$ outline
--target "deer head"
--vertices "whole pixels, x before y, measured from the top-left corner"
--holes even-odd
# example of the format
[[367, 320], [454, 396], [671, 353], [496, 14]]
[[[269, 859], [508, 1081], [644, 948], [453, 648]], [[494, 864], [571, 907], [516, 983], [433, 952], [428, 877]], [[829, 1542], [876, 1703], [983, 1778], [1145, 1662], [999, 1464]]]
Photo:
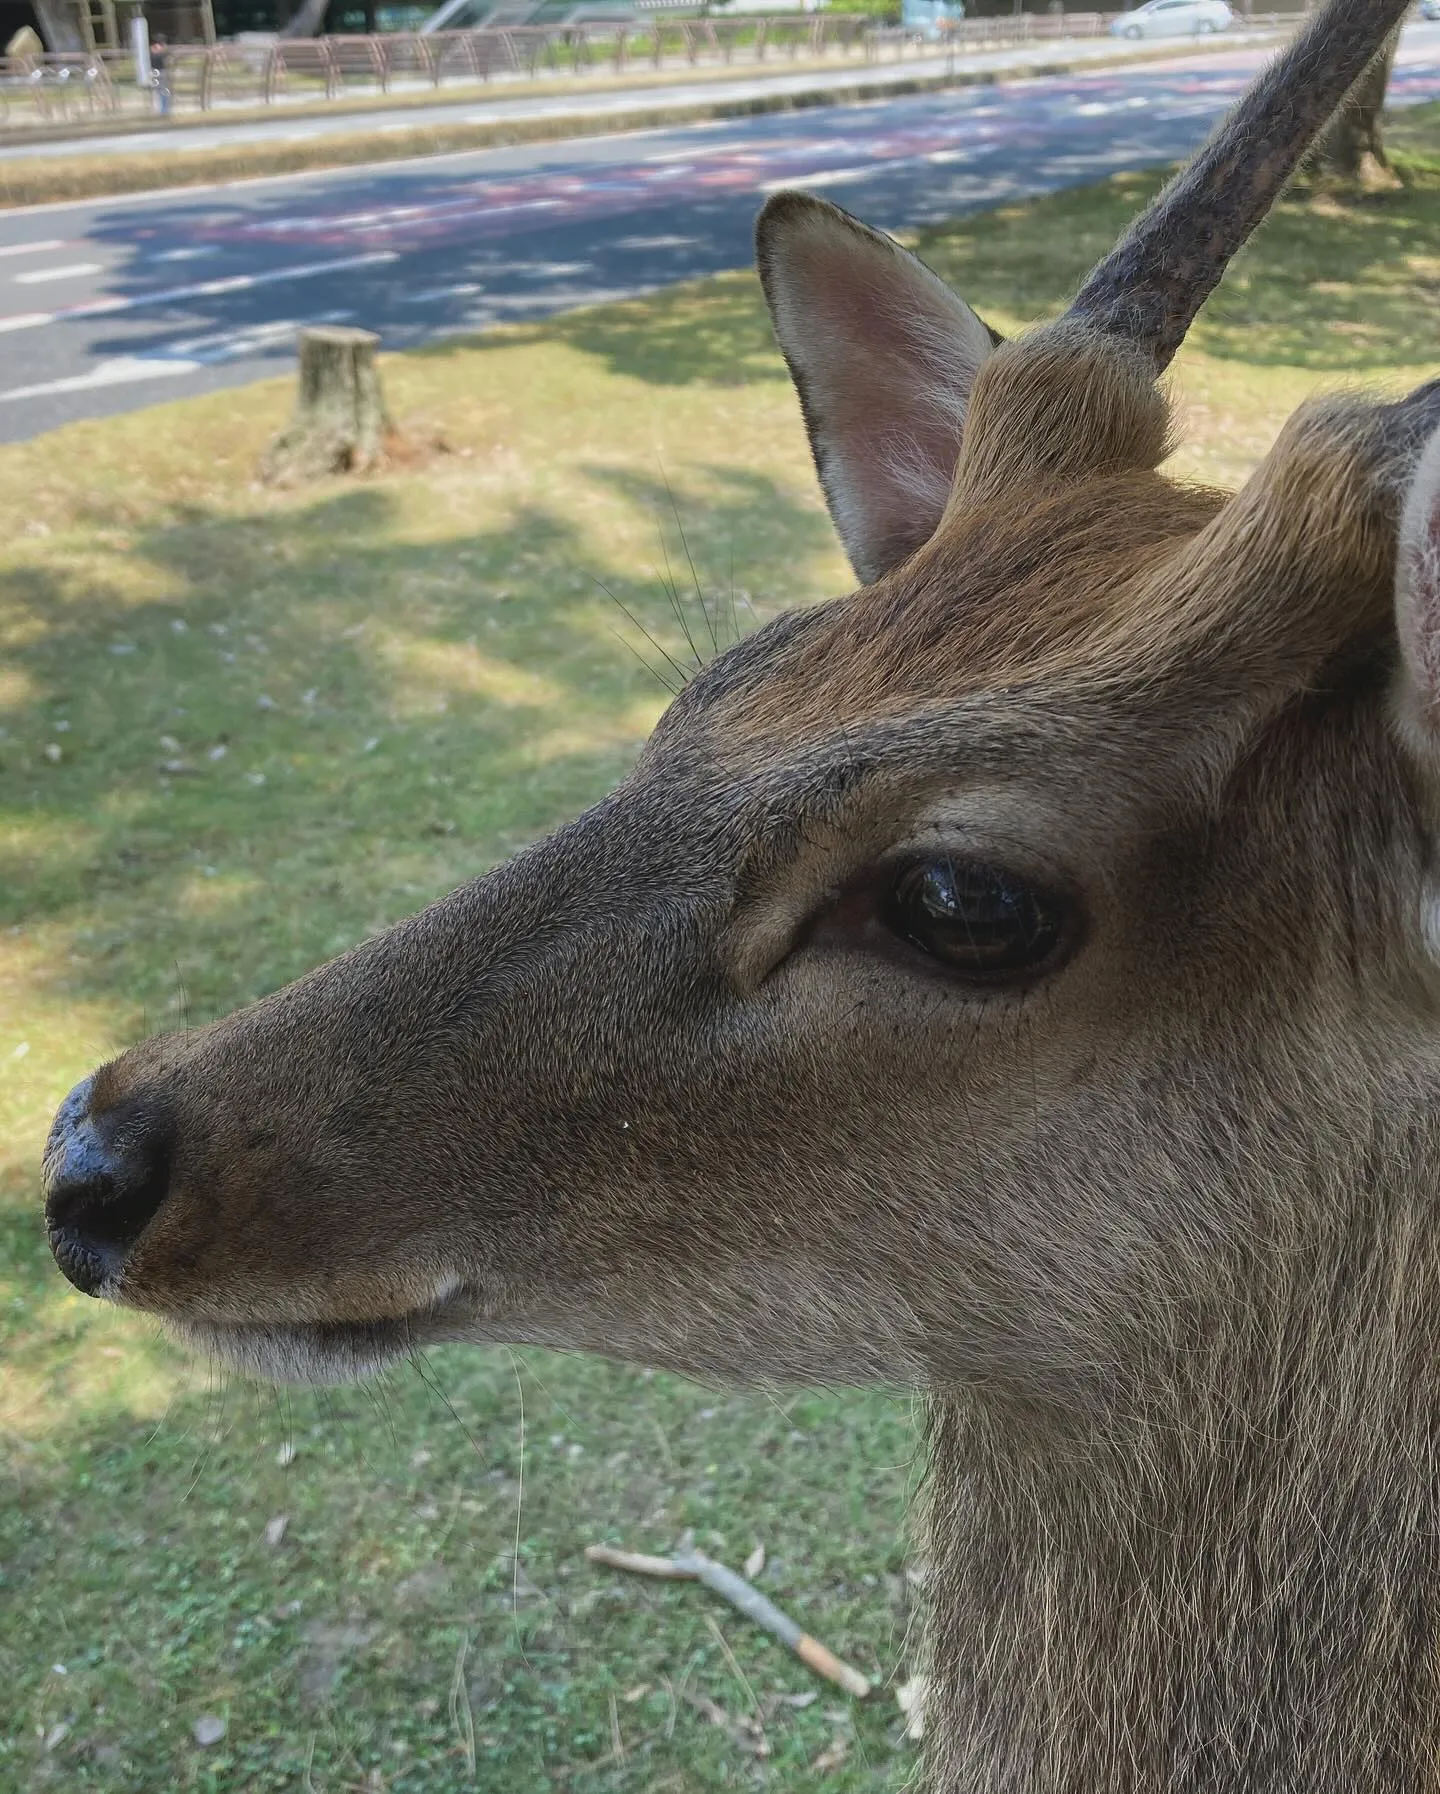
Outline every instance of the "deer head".
[[95, 1072], [64, 1103], [47, 1148], [48, 1220], [59, 1266], [84, 1291], [153, 1312], [228, 1358], [279, 1378], [342, 1378], [436, 1339], [507, 1340], [586, 1348], [721, 1377], [924, 1382], [1065, 1423], [1153, 1397], [1162, 1344], [1243, 1299], [1250, 1254], [1306, 1225], [1292, 1197], [1314, 1163], [1346, 1150], [1345, 1117], [1387, 1076], [1400, 1091], [1430, 1048], [1440, 981], [1433, 858], [1440, 784], [1440, 393], [1306, 406], [1233, 498], [1173, 485], [1158, 471], [1170, 434], [1160, 375], [1199, 305], [1404, 2], [1334, 0], [1054, 323], [1003, 343], [917, 259], [831, 206], [795, 193], [773, 199], [759, 221], [759, 265], [832, 512], [863, 586], [849, 597], [782, 617], [722, 655], [678, 696], [623, 786], [551, 838], [267, 999], [207, 1028], [148, 1040]]

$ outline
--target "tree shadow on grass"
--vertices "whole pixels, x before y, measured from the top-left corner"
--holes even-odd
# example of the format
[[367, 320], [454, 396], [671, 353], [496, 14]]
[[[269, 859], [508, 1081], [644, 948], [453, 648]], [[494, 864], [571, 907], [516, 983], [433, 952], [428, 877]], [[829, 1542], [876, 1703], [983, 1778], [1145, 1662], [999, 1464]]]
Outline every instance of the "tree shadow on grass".
[[541, 323], [513, 327], [482, 337], [468, 337], [426, 346], [417, 352], [426, 357], [442, 357], [457, 350], [502, 349], [519, 344], [559, 343], [601, 360], [609, 371], [656, 384], [731, 386], [788, 379], [771, 327], [757, 277], [746, 271], [670, 287], [643, 299], [570, 312]]
[[[0, 854], [0, 927], [61, 923], [70, 933], [73, 961], [53, 970], [55, 997], [116, 1003], [133, 1031], [174, 1000], [177, 962], [197, 1017], [266, 990], [577, 812], [624, 775], [675, 677], [660, 653], [691, 662], [658, 538], [673, 504], [717, 622], [728, 628], [730, 579], [754, 593], [830, 545], [826, 521], [763, 478], [716, 472], [676, 488], [597, 468], [588, 477], [657, 516], [656, 568], [642, 572], [597, 563], [574, 522], [540, 508], [520, 509], [503, 528], [420, 542], [397, 540], [390, 500], [379, 486], [329, 497], [299, 512], [192, 517], [134, 540], [130, 558], [148, 563], [166, 595], [148, 601], [37, 559], [16, 573], [9, 603], [20, 641], [6, 663], [29, 695], [4, 711], [0, 769], [15, 827]], [[670, 565], [695, 618], [690, 636], [713, 646], [672, 521]]]

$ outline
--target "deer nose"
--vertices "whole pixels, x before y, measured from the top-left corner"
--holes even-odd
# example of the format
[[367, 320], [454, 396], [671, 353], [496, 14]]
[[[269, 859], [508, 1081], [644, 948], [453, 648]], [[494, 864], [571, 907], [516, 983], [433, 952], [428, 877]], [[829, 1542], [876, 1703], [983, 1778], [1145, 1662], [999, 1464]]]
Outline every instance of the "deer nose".
[[46, 1215], [51, 1249], [62, 1272], [83, 1293], [95, 1295], [118, 1278], [125, 1258], [163, 1202], [168, 1181], [165, 1144], [157, 1129], [127, 1124], [122, 1137], [107, 1139], [91, 1112], [92, 1082], [89, 1078], [73, 1089], [61, 1106], [51, 1130], [44, 1161]]

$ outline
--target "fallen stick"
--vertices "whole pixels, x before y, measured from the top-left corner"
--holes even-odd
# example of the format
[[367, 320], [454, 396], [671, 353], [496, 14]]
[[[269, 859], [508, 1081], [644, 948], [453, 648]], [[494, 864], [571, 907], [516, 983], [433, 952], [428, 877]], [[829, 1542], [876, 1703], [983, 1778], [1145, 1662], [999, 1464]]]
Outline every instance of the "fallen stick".
[[790, 1648], [808, 1667], [860, 1700], [871, 1692], [868, 1678], [839, 1658], [801, 1628], [742, 1577], [697, 1550], [669, 1558], [641, 1555], [602, 1545], [587, 1546], [585, 1554], [589, 1561], [632, 1573], [673, 1580], [697, 1580]]

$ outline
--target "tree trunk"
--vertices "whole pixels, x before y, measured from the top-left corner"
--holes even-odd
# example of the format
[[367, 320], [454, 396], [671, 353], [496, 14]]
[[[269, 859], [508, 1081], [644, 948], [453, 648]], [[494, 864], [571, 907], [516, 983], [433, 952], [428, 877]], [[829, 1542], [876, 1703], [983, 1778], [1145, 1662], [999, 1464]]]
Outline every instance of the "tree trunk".
[[1312, 175], [1325, 185], [1373, 189], [1396, 185], [1383, 147], [1381, 114], [1400, 34], [1397, 26], [1346, 96], [1313, 147], [1309, 158]]
[[313, 38], [322, 31], [329, 0], [300, 0], [300, 4], [278, 33], [281, 38]]
[[359, 329], [329, 326], [303, 330], [298, 338], [300, 382], [296, 411], [290, 423], [271, 446], [262, 465], [262, 476], [271, 483], [288, 484], [342, 472], [365, 472], [383, 464], [396, 433], [385, 406], [376, 358], [379, 336]]
[[82, 36], [77, 23], [62, 0], [34, 0], [34, 9], [38, 25], [46, 47], [50, 52], [80, 52], [84, 47]]

